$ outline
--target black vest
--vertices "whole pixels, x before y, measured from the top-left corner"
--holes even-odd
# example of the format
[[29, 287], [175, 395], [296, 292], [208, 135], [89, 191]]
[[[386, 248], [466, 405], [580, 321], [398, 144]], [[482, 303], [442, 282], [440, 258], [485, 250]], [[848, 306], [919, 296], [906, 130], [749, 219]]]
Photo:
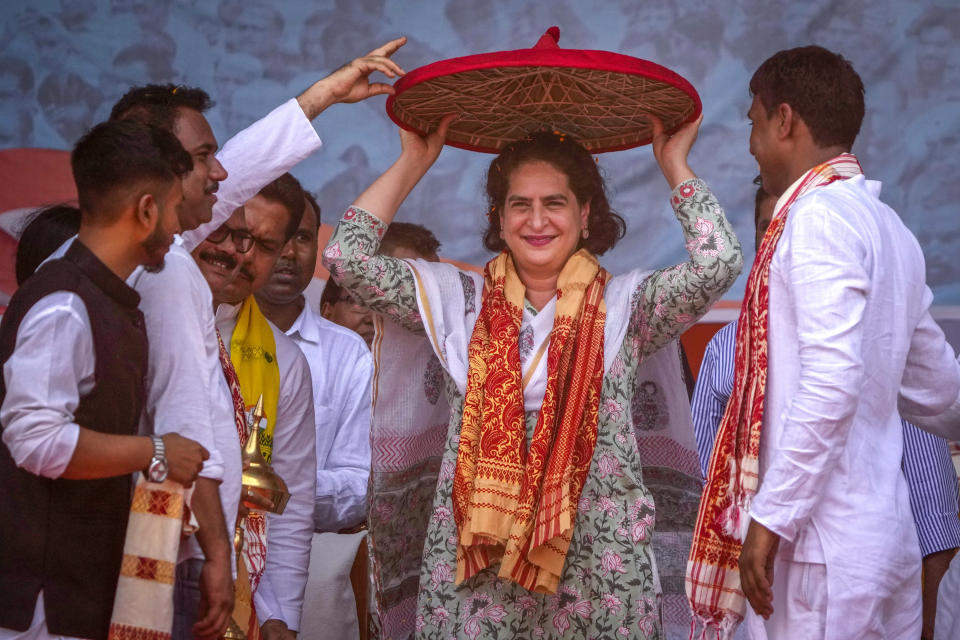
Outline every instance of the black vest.
[[[0, 445], [0, 627], [25, 631], [31, 623], [38, 594], [43, 589], [47, 629], [51, 634], [97, 639], [106, 638], [123, 554], [123, 546], [131, 499], [131, 475], [95, 480], [47, 479], [17, 468], [5, 444]], [[95, 358], [95, 383], [92, 392], [81, 398], [73, 419], [82, 427], [109, 434], [136, 435], [145, 397], [145, 377], [147, 369], [147, 342], [142, 315], [138, 309], [139, 296], [80, 242], [75, 240], [63, 259], [47, 262], [13, 295], [0, 327], [0, 366], [8, 360], [14, 349], [19, 325], [31, 307], [46, 295], [59, 291], [75, 292], [84, 303], [91, 324]], [[0, 375], [0, 403], [7, 389]]]

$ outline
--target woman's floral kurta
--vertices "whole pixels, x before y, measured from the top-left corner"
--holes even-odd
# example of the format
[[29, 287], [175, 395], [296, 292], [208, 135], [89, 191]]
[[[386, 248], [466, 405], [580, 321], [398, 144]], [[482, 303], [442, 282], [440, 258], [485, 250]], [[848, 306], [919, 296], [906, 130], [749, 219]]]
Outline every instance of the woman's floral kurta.
[[[598, 436], [591, 469], [579, 502], [574, 532], [558, 590], [552, 595], [533, 593], [496, 577], [496, 570], [488, 568], [460, 585], [455, 585], [457, 532], [452, 513], [453, 472], [457, 456], [463, 397], [446, 374], [444, 387], [453, 410], [423, 555], [416, 626], [416, 637], [434, 639], [461, 638], [662, 638], [657, 571], [650, 542], [655, 524], [655, 505], [644, 484], [632, 418], [634, 373], [640, 360], [690, 327], [733, 283], [741, 268], [740, 246], [711, 191], [699, 179], [678, 185], [670, 199], [683, 229], [690, 261], [655, 272], [643, 281], [631, 298], [630, 321], [625, 338], [604, 379], [599, 412]], [[412, 273], [401, 261], [376, 254], [385, 225], [373, 215], [353, 207], [343, 217], [322, 256], [334, 279], [374, 310], [392, 317], [411, 330], [423, 332]], [[469, 314], [474, 296], [472, 279], [463, 278]], [[538, 412], [526, 413], [528, 438], [532, 435]]]

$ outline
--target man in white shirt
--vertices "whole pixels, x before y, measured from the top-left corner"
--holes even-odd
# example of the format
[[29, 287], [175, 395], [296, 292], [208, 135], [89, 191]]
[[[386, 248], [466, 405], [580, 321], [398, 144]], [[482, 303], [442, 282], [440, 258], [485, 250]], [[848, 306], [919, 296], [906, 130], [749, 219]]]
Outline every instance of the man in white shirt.
[[76, 144], [71, 160], [82, 218], [78, 236], [63, 258], [44, 265], [14, 294], [0, 328], [0, 361], [3, 365], [0, 405], [3, 444], [0, 453], [0, 575], [0, 637], [5, 640], [61, 637], [106, 638], [120, 570], [131, 497], [131, 474], [143, 470], [152, 483], [171, 479], [189, 487], [209, 454], [200, 444], [174, 433], [149, 437], [136, 434], [146, 394], [147, 341], [137, 293], [123, 282], [138, 265], [159, 270], [178, 226], [177, 211], [183, 199], [180, 178], [188, 172], [191, 158], [169, 132], [130, 122], [107, 122], [95, 127]]
[[311, 559], [304, 627], [305, 633], [324, 631], [324, 638], [358, 638], [359, 631], [349, 573], [358, 547], [364, 549], [362, 533], [336, 534], [340, 530], [355, 526], [366, 521], [366, 498], [370, 464], [370, 399], [373, 357], [363, 339], [356, 333], [322, 317], [305, 300], [303, 292], [311, 282], [316, 264], [318, 247], [319, 207], [308, 196], [300, 226], [284, 247], [269, 280], [256, 293], [257, 302], [268, 319], [286, 333], [304, 353], [311, 370], [316, 427], [317, 466], [314, 511], [314, 548]]
[[740, 558], [741, 585], [751, 605], [745, 622], [755, 638], [916, 638], [921, 634], [920, 553], [902, 469], [903, 434], [897, 410], [898, 392], [928, 414], [942, 411], [960, 391], [960, 368], [928, 310], [933, 296], [925, 284], [923, 257], [917, 242], [892, 210], [879, 200], [880, 183], [865, 180], [850, 150], [863, 118], [863, 84], [847, 60], [817, 46], [779, 52], [761, 65], [751, 80], [750, 150], [758, 162], [764, 190], [780, 197], [763, 245], [777, 243], [768, 262], [767, 374], [759, 445], [759, 487], [749, 507], [750, 521]]
[[231, 534], [236, 517], [240, 490], [240, 449], [234, 424], [232, 398], [221, 368], [210, 289], [189, 252], [237, 208], [271, 181], [317, 150], [322, 143], [310, 122], [333, 102], [355, 102], [390, 90], [387, 85], [367, 82], [368, 75], [376, 70], [391, 76], [402, 72], [388, 58], [404, 41], [399, 38], [337, 70], [232, 138], [218, 154], [216, 138], [202, 113], [212, 104], [203, 90], [171, 85], [150, 85], [131, 90], [114, 106], [110, 118], [138, 120], [173, 132], [193, 158], [193, 170], [183, 179], [184, 202], [179, 215], [183, 233], [171, 249], [167, 269], [157, 275], [138, 270], [129, 281], [139, 293], [150, 339], [150, 350], [145, 429], [156, 434], [178, 432], [199, 440], [212, 452], [202, 472], [192, 503], [202, 528], [182, 548], [177, 574], [175, 638], [220, 638], [228, 621], [233, 602]]
[[[291, 497], [282, 515], [267, 514], [266, 567], [253, 595], [256, 614], [265, 640], [295, 638], [299, 627], [313, 528], [314, 492], [316, 481], [316, 444], [313, 395], [309, 367], [297, 344], [274, 325], [270, 324], [276, 348], [276, 363], [279, 369], [279, 395], [273, 433], [272, 466], [287, 485]], [[287, 173], [271, 183], [250, 199], [193, 251], [193, 256], [210, 287], [216, 309], [216, 324], [224, 343], [230, 350], [241, 307], [268, 279], [284, 245], [296, 233], [303, 211], [303, 193], [295, 179]], [[244, 398], [245, 405], [252, 405], [256, 399]]]

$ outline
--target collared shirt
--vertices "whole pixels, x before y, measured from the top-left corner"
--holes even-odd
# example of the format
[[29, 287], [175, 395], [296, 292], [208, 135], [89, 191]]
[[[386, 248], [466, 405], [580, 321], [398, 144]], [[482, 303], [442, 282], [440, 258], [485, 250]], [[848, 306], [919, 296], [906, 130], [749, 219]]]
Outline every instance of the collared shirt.
[[[258, 617], [261, 622], [271, 619], [280, 619], [292, 630], [299, 630], [313, 531], [313, 509], [316, 479], [316, 431], [310, 370], [305, 357], [294, 342], [270, 322], [275, 339], [280, 377], [279, 399], [273, 437], [272, 466], [287, 485], [291, 497], [282, 515], [267, 513], [267, 559], [265, 572], [254, 597]], [[235, 328], [239, 306], [220, 305], [216, 312], [216, 324], [228, 349]]]
[[[902, 466], [910, 497], [910, 504], [919, 537], [921, 552], [924, 556], [938, 551], [960, 547], [960, 521], [958, 517], [957, 478], [951, 462], [946, 441], [919, 429], [906, 421], [901, 421], [903, 426], [904, 448]], [[705, 478], [718, 428], [733, 387], [735, 339], [738, 322], [734, 321], [720, 329], [708, 343], [697, 380], [692, 401], [693, 420], [701, 470]]]
[[317, 531], [334, 531], [360, 523], [366, 519], [366, 496], [370, 465], [370, 429], [371, 383], [373, 367], [370, 350], [358, 334], [323, 318], [305, 302], [303, 311], [286, 333], [305, 354], [311, 373], [316, 426], [317, 478], [314, 511], [314, 526]]

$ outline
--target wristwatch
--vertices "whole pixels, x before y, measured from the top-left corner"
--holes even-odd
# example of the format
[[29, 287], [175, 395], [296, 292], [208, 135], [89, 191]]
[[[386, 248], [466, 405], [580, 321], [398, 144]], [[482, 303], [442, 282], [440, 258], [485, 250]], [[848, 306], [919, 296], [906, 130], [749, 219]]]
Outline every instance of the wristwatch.
[[168, 463], [165, 454], [165, 448], [163, 440], [160, 436], [155, 434], [151, 436], [154, 447], [154, 453], [146, 474], [147, 478], [150, 482], [161, 483], [167, 479], [168, 473]]

